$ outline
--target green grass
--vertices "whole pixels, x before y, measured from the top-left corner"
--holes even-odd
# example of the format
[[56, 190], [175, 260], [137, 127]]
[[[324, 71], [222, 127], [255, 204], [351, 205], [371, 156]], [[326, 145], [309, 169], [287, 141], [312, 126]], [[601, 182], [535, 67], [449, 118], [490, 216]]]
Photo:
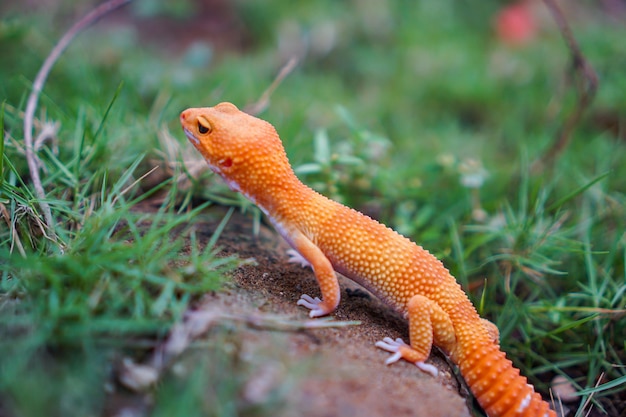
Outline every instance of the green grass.
[[[454, 1], [369, 3], [356, 9], [351, 3], [328, 1], [298, 4], [276, 0], [262, 3], [236, 2], [234, 9], [250, 42], [246, 50], [218, 54], [208, 45], [176, 54], [159, 51], [159, 44], [142, 47], [128, 33], [91, 30], [77, 38], [55, 66], [45, 86], [36, 115], [36, 132], [57, 122], [55, 138], [39, 151], [46, 195], [55, 217], [57, 241], [49, 240], [23, 155], [22, 111], [35, 73], [68, 22], [49, 25], [50, 15], [7, 14], [0, 21], [0, 47], [4, 53], [0, 74], [0, 99], [4, 103], [0, 121], [5, 133], [0, 150], [0, 202], [4, 217], [0, 226], [0, 358], [12, 358], [0, 361], [0, 402], [20, 416], [39, 415], [55, 402], [54, 415], [97, 415], [106, 400], [101, 388], [108, 376], [111, 359], [125, 352], [140, 356], [149, 350], [140, 341], [162, 337], [196, 297], [219, 286], [234, 260], [217, 258], [215, 245], [183, 257], [180, 249], [195, 238], [193, 223], [201, 208], [190, 208], [190, 201], [205, 200], [251, 208], [207, 173], [184, 191], [169, 179], [154, 188], [146, 172], [182, 157], [167, 155], [161, 138], [171, 132], [186, 147], [178, 126], [177, 113], [185, 107], [210, 105], [226, 99], [242, 107], [260, 97], [290, 53], [308, 53], [272, 97], [271, 106], [260, 115], [277, 127], [300, 178], [323, 193], [379, 218], [440, 256], [485, 315], [500, 326], [502, 347], [533, 383], [545, 393], [551, 376], [565, 374], [597, 408], [613, 412], [625, 403], [626, 214], [625, 75], [624, 29], [595, 9], [572, 23], [581, 47], [600, 75], [600, 88], [593, 107], [575, 130], [572, 143], [551, 169], [536, 177], [528, 167], [546, 149], [576, 98], [567, 79], [568, 57], [559, 34], [548, 25], [538, 41], [523, 49], [507, 49], [494, 40], [489, 19], [500, 3], [492, 1], [460, 8]], [[187, 380], [166, 382], [156, 403], [167, 416], [181, 383], [203, 410], [197, 391], [208, 380], [198, 371]], [[172, 10], [147, 1], [135, 13], [163, 12], [177, 18], [193, 16], [193, 2]], [[132, 206], [159, 191], [167, 196], [157, 213], [137, 213]], [[62, 11], [51, 11], [53, 22], [61, 22]], [[617, 131], [598, 121], [617, 120]], [[43, 393], [36, 398], [25, 395], [35, 389]]]

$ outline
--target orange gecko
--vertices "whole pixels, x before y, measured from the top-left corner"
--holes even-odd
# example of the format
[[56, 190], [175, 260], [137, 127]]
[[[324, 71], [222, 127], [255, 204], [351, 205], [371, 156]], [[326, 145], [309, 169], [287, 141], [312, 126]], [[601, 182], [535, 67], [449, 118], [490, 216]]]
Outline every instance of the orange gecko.
[[442, 349], [456, 364], [479, 403], [490, 417], [511, 416], [556, 417], [556, 414], [505, 356], [499, 347], [496, 326], [481, 318], [458, 283], [441, 262], [427, 251], [396, 232], [363, 214], [329, 199], [303, 184], [294, 174], [279, 136], [272, 125], [241, 111], [232, 103], [221, 103], [213, 107], [187, 109], [180, 114], [181, 124], [188, 139], [207, 161], [211, 169], [222, 177], [232, 189], [241, 192], [264, 212], [281, 235], [312, 268], [321, 290], [321, 299], [303, 295], [297, 303], [309, 309], [311, 318], [328, 315], [336, 309], [340, 300], [340, 291], [335, 270], [365, 287], [408, 318], [410, 346], [399, 339], [386, 338], [375, 345], [392, 353], [386, 364], [403, 359], [436, 376], [437, 368], [425, 363], [434, 344]]

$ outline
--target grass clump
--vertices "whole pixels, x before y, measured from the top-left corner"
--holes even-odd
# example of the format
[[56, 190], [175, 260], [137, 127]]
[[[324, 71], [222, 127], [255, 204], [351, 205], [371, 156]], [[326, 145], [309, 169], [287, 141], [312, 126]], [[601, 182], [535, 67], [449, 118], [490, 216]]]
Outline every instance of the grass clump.
[[[115, 87], [106, 95], [96, 89], [84, 88], [82, 98], [72, 91], [76, 84], [93, 85], [99, 76], [93, 68], [70, 81], [52, 77], [52, 85], [67, 83], [66, 95], [45, 96], [35, 120], [35, 149], [46, 195], [54, 220], [52, 229], [44, 221], [39, 200], [35, 196], [25, 160], [22, 126], [24, 100], [10, 81], [17, 77], [2, 68], [0, 91], [8, 96], [0, 115], [1, 146], [0, 151], [0, 270], [0, 415], [35, 416], [101, 415], [107, 404], [114, 368], [122, 356], [144, 356], [203, 294], [221, 287], [226, 273], [237, 265], [235, 257], [218, 257], [217, 232], [209, 242], [198, 242], [195, 223], [207, 217], [201, 213], [207, 204], [191, 208], [189, 190], [181, 190], [176, 180], [182, 173], [176, 169], [152, 184], [147, 180], [160, 166], [169, 166], [146, 144], [151, 140], [157, 145], [160, 125], [135, 121], [122, 83], [109, 80]], [[19, 22], [12, 22], [8, 32], [0, 30], [0, 44], [24, 41], [36, 31], [15, 29]], [[31, 74], [33, 69], [24, 67], [24, 74]], [[9, 24], [3, 20], [2, 29]]]
[[131, 213], [128, 207], [110, 211], [103, 208], [86, 220], [79, 233], [70, 240], [64, 252], [46, 256], [31, 252], [24, 257], [1, 254], [7, 276], [2, 285], [9, 293], [22, 295], [29, 306], [21, 305], [34, 313], [33, 322], [47, 322], [46, 327], [59, 342], [68, 343], [85, 335], [104, 337], [114, 336], [124, 338], [128, 333], [161, 332], [168, 330], [162, 326], [180, 318], [194, 294], [201, 294], [219, 287], [226, 266], [232, 259], [216, 259], [213, 247], [181, 258], [183, 246], [189, 243], [189, 226], [197, 210], [182, 215], [159, 213], [151, 215]]
[[[123, 193], [129, 190], [123, 187], [139, 164], [139, 159], [114, 185], [103, 187], [101, 191], [104, 201], [97, 201], [89, 213], [72, 212], [71, 230], [64, 229], [63, 246], [51, 242], [23, 245], [24, 255], [11, 251], [7, 241], [0, 251], [0, 263], [3, 269], [0, 287], [0, 355], [14, 360], [3, 360], [0, 366], [0, 394], [8, 407], [19, 415], [96, 415], [102, 409], [105, 396], [101, 388], [110, 377], [111, 361], [123, 353], [142, 352], [165, 334], [199, 296], [220, 287], [226, 272], [235, 265], [235, 258], [218, 258], [214, 239], [201, 250], [196, 238], [193, 225], [203, 207], [192, 210], [176, 210], [169, 197], [157, 212], [143, 213], [133, 208], [144, 196], [126, 200]], [[45, 391], [34, 401], [24, 392]]]

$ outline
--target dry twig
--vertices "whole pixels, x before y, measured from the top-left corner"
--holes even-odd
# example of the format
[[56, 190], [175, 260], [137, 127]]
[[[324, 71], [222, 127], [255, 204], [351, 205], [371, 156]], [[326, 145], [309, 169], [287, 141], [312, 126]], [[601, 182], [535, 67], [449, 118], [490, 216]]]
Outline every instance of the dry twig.
[[578, 95], [578, 99], [575, 107], [566, 119], [549, 149], [536, 161], [532, 164], [531, 171], [534, 173], [540, 173], [547, 167], [552, 166], [557, 157], [565, 150], [570, 141], [574, 129], [580, 120], [583, 114], [591, 104], [595, 96], [598, 86], [598, 80], [597, 75], [591, 64], [587, 61], [573, 35], [566, 19], [562, 11], [555, 0], [544, 0], [544, 2], [551, 13], [570, 51], [572, 61], [571, 64]]
[[52, 238], [56, 239], [53, 220], [49, 204], [45, 201], [46, 195], [39, 174], [39, 162], [33, 144], [33, 125], [34, 115], [39, 97], [51, 68], [76, 35], [89, 26], [108, 13], [128, 3], [133, 0], [109, 0], [98, 6], [77, 22], [69, 29], [54, 47], [44, 62], [35, 79], [27, 103], [24, 116], [24, 136], [26, 157], [30, 174], [40, 206], [44, 216], [46, 225]]
[[298, 60], [293, 56], [280, 70], [274, 80], [255, 103], [254, 103], [245, 107], [245, 112], [255, 116], [262, 112], [269, 104], [269, 102], [271, 95], [282, 82], [295, 68], [298, 62]]

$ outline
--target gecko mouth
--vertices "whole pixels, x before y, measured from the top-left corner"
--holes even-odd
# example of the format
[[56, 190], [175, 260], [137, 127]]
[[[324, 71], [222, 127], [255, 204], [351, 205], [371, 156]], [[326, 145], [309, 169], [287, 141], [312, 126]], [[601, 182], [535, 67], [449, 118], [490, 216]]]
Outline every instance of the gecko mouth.
[[200, 143], [200, 142], [188, 129], [184, 128], [183, 129], [183, 130], [189, 141], [190, 141], [195, 145], [199, 145]]

